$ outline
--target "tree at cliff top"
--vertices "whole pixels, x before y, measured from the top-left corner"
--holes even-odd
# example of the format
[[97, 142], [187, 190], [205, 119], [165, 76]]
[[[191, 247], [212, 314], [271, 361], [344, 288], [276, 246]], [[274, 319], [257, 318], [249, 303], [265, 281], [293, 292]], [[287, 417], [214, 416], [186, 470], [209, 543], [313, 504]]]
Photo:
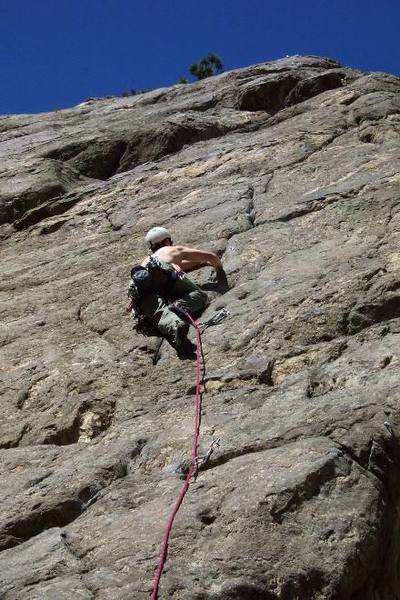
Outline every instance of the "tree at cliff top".
[[190, 65], [189, 70], [190, 74], [197, 78], [199, 80], [207, 78], [222, 72], [225, 69], [219, 56], [213, 53], [208, 53], [207, 57], [204, 57], [197, 63]]

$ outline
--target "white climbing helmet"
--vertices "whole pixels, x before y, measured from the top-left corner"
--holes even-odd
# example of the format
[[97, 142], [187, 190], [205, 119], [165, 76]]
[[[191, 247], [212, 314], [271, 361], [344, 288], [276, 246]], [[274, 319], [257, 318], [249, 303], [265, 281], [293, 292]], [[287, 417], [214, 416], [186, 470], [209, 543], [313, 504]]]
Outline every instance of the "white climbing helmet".
[[147, 233], [145, 237], [146, 240], [150, 245], [159, 243], [168, 238], [172, 239], [171, 238], [171, 234], [166, 228], [157, 226], [150, 229]]

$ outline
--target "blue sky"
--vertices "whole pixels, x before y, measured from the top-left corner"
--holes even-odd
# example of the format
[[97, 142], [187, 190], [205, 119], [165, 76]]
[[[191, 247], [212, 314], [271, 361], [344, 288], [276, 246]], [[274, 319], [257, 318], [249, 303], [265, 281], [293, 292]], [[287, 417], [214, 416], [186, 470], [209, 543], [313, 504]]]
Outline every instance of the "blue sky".
[[294, 54], [316, 54], [336, 58], [345, 65], [367, 70], [381, 70], [400, 75], [399, 44], [400, 1], [396, 0], [270, 0], [220, 0], [216, 2], [177, 0], [0, 0], [0, 114], [45, 111], [71, 106], [89, 97], [120, 94], [127, 89], [155, 88], [176, 83], [181, 76], [187, 75], [187, 66], [211, 51], [220, 55], [227, 70]]

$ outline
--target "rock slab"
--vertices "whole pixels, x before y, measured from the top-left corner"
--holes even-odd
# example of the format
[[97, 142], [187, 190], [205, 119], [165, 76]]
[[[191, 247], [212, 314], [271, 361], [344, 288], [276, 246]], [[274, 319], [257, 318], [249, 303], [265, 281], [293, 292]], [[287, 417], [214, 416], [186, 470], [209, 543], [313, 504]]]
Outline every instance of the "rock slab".
[[91, 100], [55, 113], [0, 117], [1, 348], [0, 467], [2, 477], [0, 525], [0, 596], [6, 600], [120, 600], [149, 598], [163, 528], [187, 467], [192, 437], [194, 365], [180, 362], [166, 344], [154, 366], [155, 340], [137, 336], [125, 311], [128, 270], [147, 252], [143, 233], [154, 224], [169, 226], [176, 242], [207, 248], [221, 254], [232, 288], [221, 297], [213, 289], [207, 269], [196, 274], [196, 280], [211, 292], [206, 317], [225, 306], [231, 317], [204, 333], [206, 372], [203, 402], [200, 454], [206, 454], [213, 440], [221, 440], [190, 489], [174, 527], [159, 600], [399, 600], [400, 328], [400, 79], [387, 74], [355, 71], [327, 58], [295, 56], [230, 72], [190, 85], [182, 84], [128, 98]]

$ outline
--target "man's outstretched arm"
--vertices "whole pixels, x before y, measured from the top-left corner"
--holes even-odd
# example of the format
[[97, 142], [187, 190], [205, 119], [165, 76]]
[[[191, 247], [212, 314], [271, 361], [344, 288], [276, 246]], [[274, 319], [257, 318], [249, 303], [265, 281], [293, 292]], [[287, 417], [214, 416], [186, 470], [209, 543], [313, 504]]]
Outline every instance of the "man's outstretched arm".
[[176, 247], [178, 253], [175, 260], [184, 271], [189, 272], [205, 266], [210, 266], [214, 268], [216, 273], [216, 280], [220, 286], [220, 290], [224, 293], [229, 290], [229, 286], [226, 274], [223, 268], [221, 260], [217, 255], [211, 252], [189, 248], [183, 247]]
[[222, 263], [217, 254], [207, 251], [181, 246], [175, 246], [168, 248], [171, 252], [172, 262], [179, 264], [185, 271], [185, 266], [191, 270], [197, 269], [206, 266], [210, 266], [217, 269], [222, 267]]

